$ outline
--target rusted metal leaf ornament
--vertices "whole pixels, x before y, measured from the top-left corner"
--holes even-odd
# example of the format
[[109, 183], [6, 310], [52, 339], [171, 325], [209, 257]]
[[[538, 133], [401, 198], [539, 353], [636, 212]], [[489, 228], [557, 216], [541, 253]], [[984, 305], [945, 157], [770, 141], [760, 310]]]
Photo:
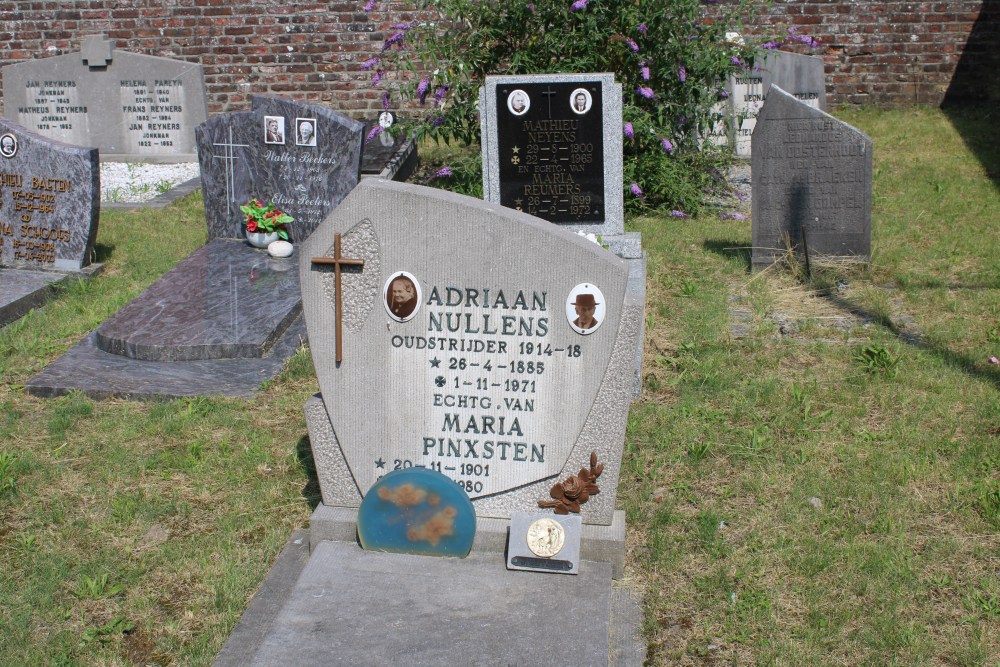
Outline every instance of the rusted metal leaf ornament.
[[583, 504], [592, 496], [600, 492], [600, 488], [595, 482], [604, 470], [604, 464], [598, 465], [596, 452], [592, 452], [590, 458], [590, 468], [582, 467], [579, 473], [555, 484], [550, 491], [550, 495], [553, 500], [538, 500], [539, 507], [546, 508], [553, 508], [555, 514], [566, 515], [571, 512], [579, 513]]

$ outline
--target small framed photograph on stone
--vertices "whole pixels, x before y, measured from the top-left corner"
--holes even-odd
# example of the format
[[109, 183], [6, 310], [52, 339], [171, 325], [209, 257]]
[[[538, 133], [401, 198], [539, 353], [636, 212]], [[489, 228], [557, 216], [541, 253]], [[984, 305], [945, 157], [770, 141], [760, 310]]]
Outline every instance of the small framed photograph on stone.
[[530, 98], [526, 92], [520, 89], [515, 89], [508, 95], [507, 102], [508, 109], [513, 115], [518, 116], [524, 115], [530, 108]]
[[583, 115], [590, 111], [593, 101], [591, 94], [587, 89], [581, 87], [572, 91], [569, 102], [571, 110], [578, 115]]
[[422, 293], [419, 281], [411, 273], [400, 271], [392, 274], [387, 280], [384, 287], [384, 303], [386, 311], [392, 319], [398, 322], [407, 322], [415, 317], [422, 301]]
[[574, 287], [567, 298], [565, 306], [566, 317], [572, 329], [577, 333], [584, 335], [590, 335], [598, 330], [605, 318], [606, 308], [606, 302], [602, 292], [597, 286], [589, 283], [581, 283]]
[[315, 147], [317, 144], [316, 118], [302, 118], [300, 117], [295, 119], [296, 139], [296, 146], [302, 146]]
[[264, 140], [265, 144], [280, 145], [285, 145], [285, 117], [268, 115], [264, 117]]
[[15, 135], [11, 133], [4, 133], [0, 138], [0, 154], [5, 158], [11, 158], [15, 156], [17, 152], [17, 139]]

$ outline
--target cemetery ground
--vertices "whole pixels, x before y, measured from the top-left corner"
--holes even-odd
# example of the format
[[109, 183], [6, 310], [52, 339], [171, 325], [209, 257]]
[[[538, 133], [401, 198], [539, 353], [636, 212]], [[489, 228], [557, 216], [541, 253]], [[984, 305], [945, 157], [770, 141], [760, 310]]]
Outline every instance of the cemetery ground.
[[[1000, 368], [987, 360], [1000, 354], [1000, 151], [993, 112], [947, 118], [936, 109], [900, 112], [860, 111], [840, 116], [875, 139], [873, 259], [870, 267], [814, 268], [812, 284], [798, 268], [749, 273], [750, 223], [730, 220], [647, 217], [630, 222], [649, 252], [644, 394], [631, 410], [619, 502], [628, 515], [628, 549], [624, 585], [642, 592], [651, 664], [901, 664], [1000, 665]], [[162, 210], [104, 211], [96, 251], [106, 270], [97, 280], [67, 286], [48, 304], [0, 331], [0, 649], [2, 664], [210, 664], [280, 550], [319, 500], [301, 406], [318, 388], [307, 348], [300, 348], [281, 375], [254, 400], [201, 398], [165, 402], [93, 401], [78, 394], [47, 400], [26, 395], [23, 384], [206, 240], [203, 204], [196, 194]]]

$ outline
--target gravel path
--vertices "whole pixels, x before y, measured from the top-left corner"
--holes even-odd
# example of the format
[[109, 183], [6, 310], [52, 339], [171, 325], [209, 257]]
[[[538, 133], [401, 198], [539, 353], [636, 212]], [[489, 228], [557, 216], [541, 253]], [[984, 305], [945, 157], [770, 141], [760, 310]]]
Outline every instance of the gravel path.
[[200, 172], [198, 163], [155, 164], [139, 163], [104, 162], [101, 166], [101, 200], [107, 202], [137, 203], [150, 200], [174, 186], [199, 176]]

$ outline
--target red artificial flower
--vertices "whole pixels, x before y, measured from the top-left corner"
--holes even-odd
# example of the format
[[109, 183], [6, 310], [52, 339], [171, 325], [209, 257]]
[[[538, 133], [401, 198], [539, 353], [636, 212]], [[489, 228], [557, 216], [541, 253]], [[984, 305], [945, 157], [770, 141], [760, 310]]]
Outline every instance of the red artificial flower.
[[252, 220], [248, 220], [247, 226], [247, 230], [252, 233], [256, 231], [257, 227], [257, 223], [256, 222]]

